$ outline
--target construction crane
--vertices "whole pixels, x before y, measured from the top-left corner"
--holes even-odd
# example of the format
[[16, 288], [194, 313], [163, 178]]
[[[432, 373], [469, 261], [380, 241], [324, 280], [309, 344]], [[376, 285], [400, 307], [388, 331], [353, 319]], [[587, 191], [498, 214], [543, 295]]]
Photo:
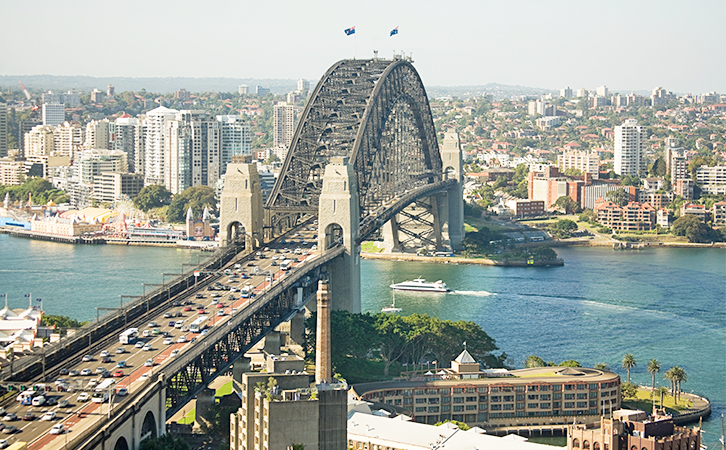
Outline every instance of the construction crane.
[[31, 95], [27, 90], [23, 84], [20, 80], [19, 83], [27, 100], [32, 102], [33, 106], [32, 105], [31, 111], [36, 111], [40, 108], [36, 101], [33, 100]]

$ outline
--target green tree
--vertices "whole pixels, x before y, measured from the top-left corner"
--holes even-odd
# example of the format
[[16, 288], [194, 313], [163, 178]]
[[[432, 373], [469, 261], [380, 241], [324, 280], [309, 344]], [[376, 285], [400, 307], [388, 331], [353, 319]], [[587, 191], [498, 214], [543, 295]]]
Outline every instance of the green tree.
[[678, 366], [674, 366], [671, 370], [672, 370], [672, 376], [676, 389], [677, 397], [676, 402], [680, 402], [680, 393], [682, 392], [681, 385], [682, 382], [686, 382], [688, 377], [686, 371], [682, 368]]
[[160, 207], [171, 204], [171, 194], [163, 185], [149, 185], [142, 188], [138, 195], [133, 200], [135, 207], [143, 211], [148, 211], [151, 209]]
[[81, 322], [75, 319], [73, 319], [67, 316], [58, 315], [44, 314], [42, 317], [42, 323], [47, 326], [55, 326], [59, 328], [78, 328], [82, 326], [88, 322]]
[[408, 339], [412, 332], [409, 325], [401, 316], [395, 315], [377, 315], [374, 324], [379, 344], [379, 355], [384, 363], [384, 375], [388, 376], [391, 364], [401, 359], [405, 354], [408, 348]]
[[606, 199], [620, 206], [626, 206], [629, 202], [629, 195], [625, 189], [620, 188], [606, 193]]
[[640, 178], [636, 175], [624, 175], [621, 179], [621, 185], [626, 186], [630, 186], [639, 187], [641, 183]]
[[656, 359], [651, 359], [648, 363], [647, 367], [647, 371], [652, 374], [652, 389], [655, 390], [655, 378], [656, 374], [660, 372], [661, 366], [658, 360]]
[[[157, 438], [149, 438], [141, 441], [139, 448], [141, 450], [192, 450], [189, 445], [181, 436], [177, 436], [173, 434], [166, 434]], [[227, 422], [229, 425], [229, 417], [227, 417]]]
[[571, 214], [580, 210], [580, 205], [574, 200], [570, 196], [564, 195], [558, 198], [552, 206], [554, 206], [563, 211], [567, 214]]
[[610, 371], [611, 369], [608, 364], [604, 363], [599, 363], [594, 366], [595, 369], [600, 370], [606, 371]]
[[551, 248], [545, 245], [541, 245], [530, 249], [530, 251], [535, 260], [540, 261], [552, 261], [557, 259], [557, 253]]
[[546, 367], [548, 364], [540, 357], [535, 355], [531, 355], [527, 357], [527, 358], [524, 362], [525, 368], [526, 368]]
[[529, 166], [525, 163], [521, 163], [515, 168], [515, 172], [513, 178], [513, 183], [518, 184], [523, 181], [528, 180]]
[[671, 230], [676, 236], [686, 236], [690, 243], [705, 243], [723, 240], [723, 235], [702, 222], [700, 219], [693, 215], [685, 214], [674, 221]]
[[217, 436], [227, 440], [230, 434], [230, 414], [236, 412], [238, 408], [231, 406], [223, 406], [219, 403], [216, 403], [208, 409], [206, 416], [209, 422], [202, 421], [200, 425], [204, 433]]
[[649, 173], [654, 176], [662, 177], [666, 175], [666, 164], [662, 156], [661, 156], [652, 163], [649, 168]]
[[433, 426], [440, 426], [446, 423], [451, 423], [455, 425], [462, 431], [466, 431], [470, 429], [470, 427], [465, 423], [459, 421], [453, 420], [445, 420], [447, 421], [438, 422]]
[[629, 381], [627, 382], [622, 384], [621, 387], [621, 392], [623, 399], [623, 400], [629, 398], [634, 400], [637, 396], [637, 386], [632, 383]]
[[167, 220], [170, 222], [179, 223], [185, 221], [187, 210], [191, 207], [194, 214], [199, 217], [206, 206], [214, 215], [217, 212], [215, 192], [213, 188], [209, 186], [197, 186], [186, 189], [180, 194], [175, 195], [168, 208], [167, 213]]
[[631, 354], [627, 353], [629, 354], [625, 354], [622, 360], [622, 366], [627, 372], [627, 380], [629, 384], [630, 382], [630, 372], [632, 368], [636, 366], [636, 361], [635, 357]]
[[569, 219], [561, 219], [554, 224], [550, 226], [550, 233], [555, 237], [559, 239], [565, 239], [571, 237], [573, 231], [577, 230], [578, 226], [575, 222]]
[[560, 363], [559, 366], [564, 367], [582, 367], [580, 363], [579, 362], [575, 360], [569, 359], [570, 360], [566, 360]]

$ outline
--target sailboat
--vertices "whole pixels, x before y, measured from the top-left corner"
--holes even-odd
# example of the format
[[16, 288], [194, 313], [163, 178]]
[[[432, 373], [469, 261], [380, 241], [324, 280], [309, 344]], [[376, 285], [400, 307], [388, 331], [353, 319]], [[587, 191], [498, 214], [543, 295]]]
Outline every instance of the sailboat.
[[391, 313], [402, 312], [402, 308], [399, 308], [395, 306], [395, 290], [391, 292], [393, 292], [392, 305], [385, 307], [381, 309], [381, 312], [386, 313]]

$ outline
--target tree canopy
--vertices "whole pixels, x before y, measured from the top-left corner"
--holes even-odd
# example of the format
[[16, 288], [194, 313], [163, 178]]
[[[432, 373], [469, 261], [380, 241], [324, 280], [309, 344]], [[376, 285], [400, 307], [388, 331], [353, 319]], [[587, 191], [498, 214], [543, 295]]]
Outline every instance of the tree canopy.
[[135, 206], [143, 211], [148, 211], [151, 209], [169, 205], [171, 201], [171, 193], [163, 185], [149, 185], [142, 188], [138, 195], [134, 198], [133, 202]]
[[678, 236], [686, 236], [690, 243], [706, 243], [710, 242], [721, 241], [724, 239], [724, 235], [720, 232], [713, 229], [704, 223], [697, 217], [693, 215], [687, 214], [675, 220], [672, 226], [671, 231]]
[[580, 205], [574, 200], [570, 196], [564, 195], [558, 198], [553, 205], [561, 210], [567, 214], [571, 214], [580, 211]]
[[66, 203], [70, 200], [69, 196], [62, 190], [55, 189], [49, 181], [39, 177], [32, 177], [25, 180], [21, 185], [11, 186], [0, 185], [0, 201], [3, 201], [6, 194], [7, 193], [11, 202], [27, 202], [30, 195], [34, 204], [39, 205], [46, 204], [51, 201], [57, 204]]
[[[171, 434], [166, 434], [157, 438], [151, 438], [141, 441], [139, 448], [141, 450], [190, 450], [191, 448], [187, 442], [182, 437]], [[229, 425], [229, 419], [227, 416], [227, 422]]]
[[606, 193], [606, 199], [620, 206], [626, 206], [629, 202], [629, 194], [622, 188], [620, 188]]
[[168, 208], [167, 213], [167, 220], [170, 222], [184, 222], [186, 217], [187, 210], [191, 207], [195, 216], [199, 216], [206, 206], [213, 214], [217, 214], [217, 205], [214, 188], [207, 186], [197, 186], [186, 189], [182, 193], [175, 195]]

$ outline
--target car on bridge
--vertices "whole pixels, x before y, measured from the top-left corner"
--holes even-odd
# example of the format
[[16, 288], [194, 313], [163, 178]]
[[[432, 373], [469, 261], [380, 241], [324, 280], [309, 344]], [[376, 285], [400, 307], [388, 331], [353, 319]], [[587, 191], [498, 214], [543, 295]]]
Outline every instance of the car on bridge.
[[5, 434], [12, 434], [18, 431], [17, 427], [11, 425], [7, 425], [3, 427], [2, 432]]
[[143, 341], [137, 341], [135, 345], [135, 348], [143, 348], [145, 346], [145, 342]]
[[56, 424], [50, 429], [49, 434], [54, 435], [63, 434], [65, 431], [64, 425], [62, 424]]
[[89, 399], [90, 401], [90, 394], [86, 392], [83, 392], [79, 394], [76, 399], [79, 402], [87, 402]]
[[30, 412], [29, 412], [25, 414], [24, 414], [22, 418], [23, 421], [33, 421], [37, 419], [37, 416], [34, 414]]
[[173, 343], [173, 339], [171, 338], [167, 338], [163, 341], [163, 345], [169, 345]]
[[166, 312], [163, 317], [168, 319], [169, 318], [173, 317], [172, 313], [170, 312]]
[[82, 357], [82, 362], [88, 362], [93, 361], [93, 356], [91, 355], [86, 355]]
[[116, 378], [125, 376], [123, 370], [119, 369], [113, 372], [112, 376]]
[[144, 362], [144, 366], [147, 367], [153, 367], [154, 365], [154, 360], [152, 359], [148, 359]]
[[42, 406], [45, 404], [46, 400], [44, 396], [36, 396], [32, 401], [32, 406]]
[[74, 369], [71, 370], [70, 369], [68, 375], [72, 377], [78, 376], [79, 375], [79, 371]]
[[101, 358], [101, 362], [104, 363], [111, 363], [112, 361], [110, 356], [105, 356]]
[[118, 368], [125, 368], [126, 366], [126, 361], [124, 360], [120, 361], [119, 361], [116, 366]]
[[17, 415], [14, 413], [8, 412], [3, 418], [2, 420], [6, 422], [8, 421], [12, 421], [17, 420]]
[[177, 338], [177, 343], [185, 343], [186, 341], [186, 337], [182, 335]]
[[153, 349], [151, 343], [147, 343], [147, 344], [143, 346], [142, 351], [152, 351]]
[[168, 326], [174, 328], [176, 324], [176, 322], [174, 321], [170, 321], [168, 324]]
[[104, 350], [98, 355], [101, 357], [109, 356], [110, 355], [109, 351], [105, 350]]
[[122, 354], [126, 352], [126, 349], [124, 347], [121, 347], [117, 348], [117, 349], [115, 353], [118, 354]]
[[80, 373], [81, 376], [88, 376], [92, 374], [92, 371], [90, 369], [86, 368], [87, 369], [82, 369]]
[[56, 419], [56, 413], [53, 411], [45, 411], [43, 415], [40, 419], [42, 421], [52, 421]]
[[175, 349], [171, 351], [170, 357], [174, 357], [179, 353], [179, 349]]

